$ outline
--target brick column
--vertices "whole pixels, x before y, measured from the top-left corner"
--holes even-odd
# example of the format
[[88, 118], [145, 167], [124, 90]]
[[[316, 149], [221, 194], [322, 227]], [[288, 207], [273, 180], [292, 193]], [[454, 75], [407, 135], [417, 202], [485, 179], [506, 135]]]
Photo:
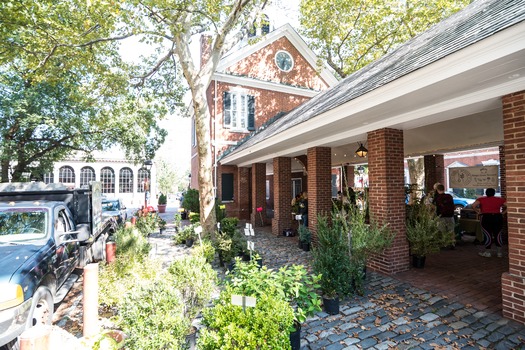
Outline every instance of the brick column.
[[309, 228], [312, 233], [312, 240], [316, 240], [317, 214], [330, 215], [332, 207], [331, 194], [331, 148], [325, 147], [309, 148], [307, 152], [308, 162], [308, 224]]
[[[424, 158], [425, 184], [425, 193], [427, 193], [433, 189], [433, 185], [438, 182], [445, 185], [444, 170], [444, 155], [440, 154], [434, 155], [425, 155]], [[445, 188], [449, 188], [446, 185]]]
[[272, 233], [276, 235], [281, 235], [283, 230], [291, 227], [292, 220], [291, 211], [292, 192], [291, 177], [291, 158], [284, 157], [273, 158], [274, 178], [274, 217], [272, 221]]
[[525, 90], [502, 97], [504, 142], [505, 151], [504, 155], [508, 224], [509, 248], [509, 272], [502, 274], [503, 316], [525, 324], [525, 251], [522, 246], [525, 239], [525, 195], [523, 189], [523, 170], [525, 166]]
[[[263, 226], [266, 221], [266, 164], [262, 163], [252, 164], [252, 201], [251, 222], [254, 227], [259, 226]], [[262, 208], [262, 212], [258, 212], [256, 208]]]
[[371, 219], [381, 223], [388, 223], [390, 229], [396, 233], [395, 239], [392, 246], [383, 255], [368, 262], [368, 267], [389, 274], [407, 270], [409, 265], [409, 247], [406, 237], [404, 191], [404, 163], [403, 130], [381, 129], [368, 133], [369, 193], [369, 207]]
[[250, 220], [250, 212], [251, 214], [250, 205], [250, 198], [251, 200], [250, 191], [250, 168], [242, 167], [238, 168], [237, 196], [234, 200], [237, 202], [238, 214], [238, 218], [241, 220]]

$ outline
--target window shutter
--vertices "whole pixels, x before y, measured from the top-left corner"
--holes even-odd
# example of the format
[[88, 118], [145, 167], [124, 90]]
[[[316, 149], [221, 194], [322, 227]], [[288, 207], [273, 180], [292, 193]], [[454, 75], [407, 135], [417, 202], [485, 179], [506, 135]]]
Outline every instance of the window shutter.
[[221, 179], [222, 186], [221, 187], [221, 201], [232, 201], [234, 197], [234, 177], [232, 173], [223, 173]]
[[248, 130], [255, 130], [255, 97], [250, 95], [248, 97]]
[[223, 121], [224, 127], [231, 127], [231, 93], [229, 92], [224, 92], [223, 99]]

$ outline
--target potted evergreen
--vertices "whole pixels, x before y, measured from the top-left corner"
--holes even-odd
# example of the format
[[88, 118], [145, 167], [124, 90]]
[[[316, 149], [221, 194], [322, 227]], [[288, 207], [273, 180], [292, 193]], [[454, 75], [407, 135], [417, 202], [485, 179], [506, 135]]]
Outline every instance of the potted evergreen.
[[410, 250], [412, 257], [413, 266], [419, 268], [423, 268], [425, 263], [425, 259], [427, 255], [438, 252], [443, 248], [454, 244], [454, 238], [447, 232], [440, 230], [440, 218], [434, 213], [434, 208], [421, 203], [408, 206], [408, 213], [406, 223], [407, 238], [409, 242]]
[[328, 225], [328, 220], [325, 216], [318, 215], [317, 232], [317, 243], [312, 247], [313, 257], [313, 270], [315, 274], [321, 274], [320, 287], [322, 294], [325, 311], [330, 314], [339, 314], [339, 298], [349, 295], [352, 291], [352, 275], [347, 233], [344, 231], [340, 221], [334, 220], [332, 225]]
[[161, 193], [159, 196], [157, 204], [159, 213], [165, 213], [167, 205], [167, 197], [165, 194]]
[[301, 249], [305, 251], [309, 251], [310, 250], [311, 238], [311, 233], [309, 229], [305, 226], [304, 225], [300, 225], [298, 230], [299, 236], [299, 244]]

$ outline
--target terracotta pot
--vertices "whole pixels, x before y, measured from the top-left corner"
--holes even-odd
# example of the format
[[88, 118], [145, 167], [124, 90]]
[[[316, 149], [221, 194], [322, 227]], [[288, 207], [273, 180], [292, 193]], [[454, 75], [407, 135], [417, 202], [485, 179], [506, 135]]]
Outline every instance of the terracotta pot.
[[166, 209], [167, 205], [165, 204], [158, 204], [158, 213], [165, 213], [166, 211]]
[[116, 258], [116, 242], [106, 242], [106, 248], [105, 246], [106, 254], [106, 262], [108, 263], [112, 263]]

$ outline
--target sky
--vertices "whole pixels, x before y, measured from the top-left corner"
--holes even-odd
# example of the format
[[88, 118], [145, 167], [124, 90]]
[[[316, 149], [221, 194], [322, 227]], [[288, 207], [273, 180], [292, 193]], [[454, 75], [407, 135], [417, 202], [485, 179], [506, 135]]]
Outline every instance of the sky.
[[[168, 135], [166, 139], [165, 143], [157, 153], [157, 156], [175, 165], [178, 170], [183, 171], [189, 170], [191, 157], [191, 119], [187, 117], [183, 117], [179, 115], [171, 115], [159, 124], [168, 131]], [[273, 24], [274, 28], [278, 28], [289, 22], [296, 30], [299, 26], [298, 13], [299, 4], [300, 0], [274, 0], [272, 5], [264, 11], [268, 16]], [[136, 39], [129, 39], [122, 44], [121, 53], [124, 59], [132, 61], [140, 60], [141, 54], [151, 52], [151, 48], [144, 44], [139, 43]], [[196, 37], [192, 50], [192, 55], [195, 59], [199, 60], [199, 41]], [[187, 102], [190, 103], [189, 97]]]

